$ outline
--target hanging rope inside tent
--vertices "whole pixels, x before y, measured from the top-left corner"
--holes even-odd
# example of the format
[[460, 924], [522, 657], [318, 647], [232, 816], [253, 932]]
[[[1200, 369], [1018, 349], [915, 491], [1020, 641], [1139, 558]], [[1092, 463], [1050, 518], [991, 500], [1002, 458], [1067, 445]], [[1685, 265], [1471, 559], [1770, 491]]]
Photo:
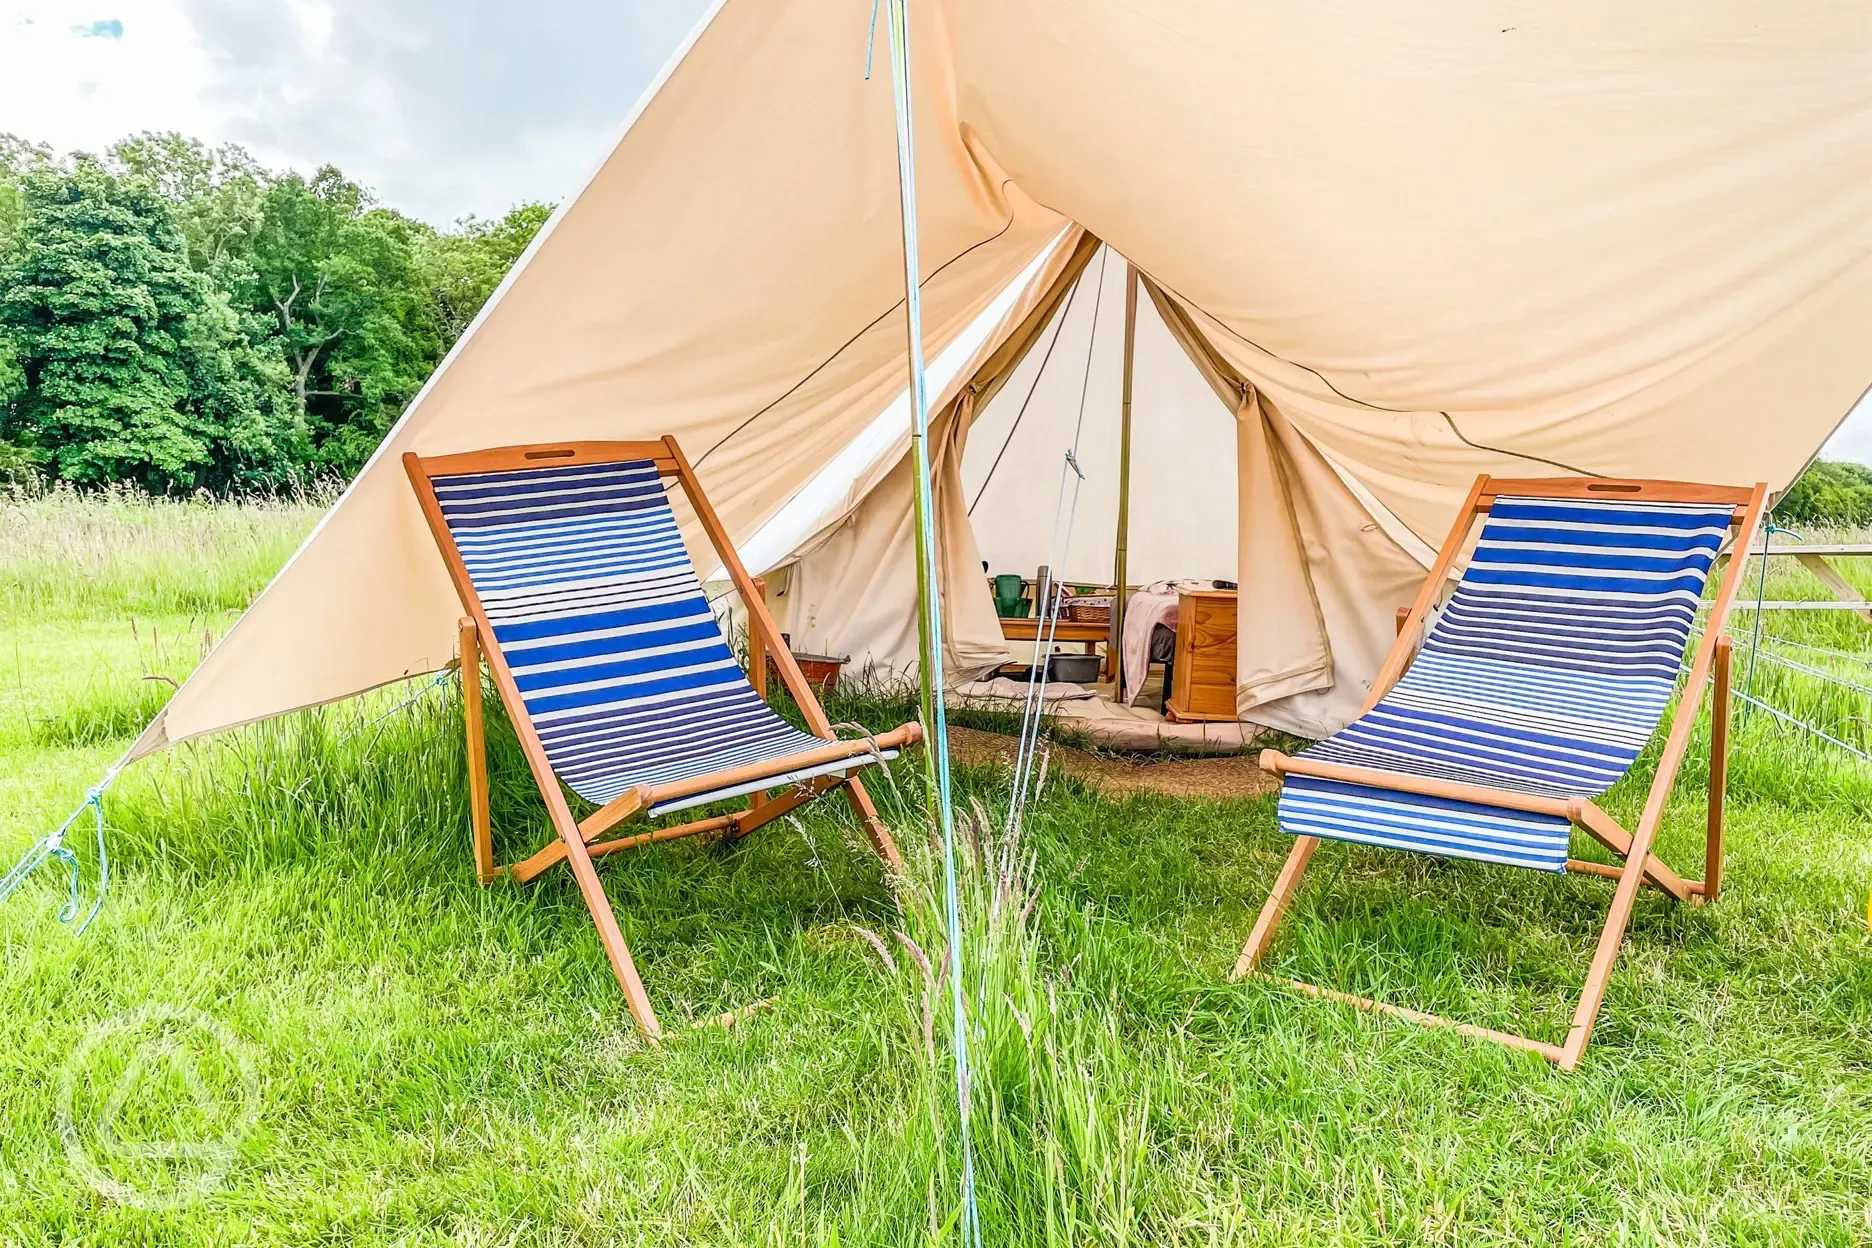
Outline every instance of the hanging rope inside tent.
[[1074, 518], [1084, 474], [1077, 461], [1076, 446], [1065, 451], [1047, 568], [1037, 591], [1042, 613], [1036, 626], [1035, 658], [1023, 704], [1007, 827], [1010, 837], [1017, 827], [1028, 796], [1028, 786], [1037, 752], [1039, 731], [1045, 709], [1045, 690], [1060, 610], [1054, 572], [1059, 556], [1062, 512], [1065, 517], [1065, 546], [1070, 549]]
[[1070, 551], [1077, 506], [1085, 476], [1078, 457], [1103, 290], [1108, 249], [1103, 250], [1095, 288], [1091, 325], [1073, 438], [1064, 454], [1046, 570], [1038, 587], [1035, 659], [1023, 707], [1006, 831], [1011, 838], [1019, 824], [1033, 776], [1052, 648], [1055, 642], [1060, 611], [1057, 568]]
[[1080, 283], [1075, 281], [1067, 295], [1065, 304], [1054, 321], [1052, 335], [1035, 371], [1029, 388], [990, 467], [967, 510], [967, 514], [971, 516], [989, 487], [1023, 419], [1043, 377], [1080, 289]]
[[69, 870], [67, 899], [56, 915], [60, 923], [70, 924], [77, 918], [82, 905], [81, 887], [82, 871], [77, 856], [65, 843], [68, 834], [88, 808], [93, 814], [97, 865], [97, 890], [93, 903], [75, 929], [74, 935], [82, 935], [101, 910], [109, 887], [109, 868], [102, 801], [105, 792], [127, 762], [127, 756], [113, 763], [87, 793], [84, 801], [52, 832], [35, 843], [0, 882], [0, 902], [7, 900], [35, 870], [49, 860], [56, 860]]

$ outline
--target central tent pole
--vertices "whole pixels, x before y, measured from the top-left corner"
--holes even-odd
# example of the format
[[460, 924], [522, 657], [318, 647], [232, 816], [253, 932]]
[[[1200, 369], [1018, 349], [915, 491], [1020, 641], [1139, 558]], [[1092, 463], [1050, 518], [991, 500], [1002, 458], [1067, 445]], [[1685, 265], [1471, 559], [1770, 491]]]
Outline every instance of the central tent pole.
[[1138, 285], [1135, 267], [1127, 260], [1125, 275], [1126, 285], [1116, 539], [1114, 562], [1115, 597], [1112, 612], [1112, 632], [1108, 643], [1112, 656], [1112, 666], [1119, 702], [1123, 701], [1124, 681], [1123, 658], [1123, 630], [1128, 568], [1128, 538], [1132, 433], [1132, 409]]
[[903, 235], [914, 517], [916, 530], [921, 715], [927, 728], [925, 757], [934, 812], [944, 849], [945, 905], [956, 1083], [963, 1166], [961, 1181], [963, 1243], [980, 1245], [979, 1217], [975, 1203], [966, 1020], [964, 1004], [957, 870], [951, 798], [950, 764], [943, 697], [943, 649], [931, 465], [928, 443], [928, 402], [922, 340], [919, 248], [916, 210], [915, 157], [910, 84], [907, 0], [889, 0], [889, 21]]

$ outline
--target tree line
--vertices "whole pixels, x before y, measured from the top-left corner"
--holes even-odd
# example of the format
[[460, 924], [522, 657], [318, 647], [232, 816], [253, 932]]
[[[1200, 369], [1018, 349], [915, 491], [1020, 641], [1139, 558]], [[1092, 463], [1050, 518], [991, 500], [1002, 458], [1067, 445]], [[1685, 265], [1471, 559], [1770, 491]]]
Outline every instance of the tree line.
[[[100, 155], [58, 156], [48, 147], [0, 132], [0, 483], [52, 480], [87, 486], [128, 481], [156, 493], [264, 491], [356, 472], [547, 219], [552, 205], [524, 203], [497, 219], [466, 218], [441, 231], [386, 207], [331, 165], [310, 175], [268, 170], [237, 144], [211, 147], [176, 133], [145, 133], [123, 140]], [[1785, 522], [1872, 527], [1872, 468], [1820, 460], [1783, 497], [1776, 515]]]
[[1775, 509], [1775, 519], [1788, 524], [1806, 524], [1840, 528], [1864, 529], [1872, 526], [1872, 468], [1856, 462], [1816, 460], [1781, 498]]
[[128, 481], [156, 493], [266, 491], [321, 477], [349, 477], [358, 469], [543, 224], [552, 206], [525, 203], [498, 219], [466, 218], [441, 231], [386, 207], [331, 165], [309, 176], [266, 169], [239, 145], [211, 147], [181, 135], [144, 133], [94, 155], [57, 156], [48, 148], [0, 133], [0, 479], [66, 481], [82, 486]]

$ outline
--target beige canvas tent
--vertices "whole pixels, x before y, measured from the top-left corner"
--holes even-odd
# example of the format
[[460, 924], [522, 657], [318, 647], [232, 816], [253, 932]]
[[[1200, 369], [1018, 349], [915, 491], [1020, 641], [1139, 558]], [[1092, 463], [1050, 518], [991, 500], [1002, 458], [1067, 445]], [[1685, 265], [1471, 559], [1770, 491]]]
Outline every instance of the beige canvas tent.
[[[947, 583], [952, 683], [974, 679], [984, 667], [1015, 657], [1001, 642], [984, 580], [968, 574], [969, 549], [994, 571], [1031, 575], [1044, 563], [1069, 580], [1103, 583], [1115, 578], [1127, 270], [1125, 259], [1074, 229], [1047, 256], [1052, 285], [1041, 281], [957, 375], [937, 416], [958, 475], [938, 474], [937, 494], [945, 515], [939, 538], [953, 555]], [[1147, 300], [1135, 311], [1132, 458], [1127, 579], [1135, 585], [1182, 575], [1233, 579], [1237, 568], [1236, 421]], [[914, 573], [908, 544], [907, 414], [898, 412], [895, 443], [822, 519], [823, 527], [769, 572], [772, 599], [791, 634], [807, 649], [850, 655], [856, 665], [907, 673], [915, 670]], [[1081, 478], [1072, 479], [1063, 460], [1071, 447]], [[1024, 333], [1010, 321], [1031, 317]]]
[[[1031, 574], [1040, 564], [1053, 563], [1067, 580], [1098, 583], [1111, 581], [1118, 516], [1126, 262], [1107, 246], [1093, 257], [1066, 303], [995, 400], [980, 409], [966, 436], [960, 478], [969, 520], [983, 558], [996, 570]], [[1141, 583], [1185, 575], [1233, 579], [1237, 568], [1234, 412], [1215, 394], [1147, 301], [1139, 302], [1134, 356], [1132, 457], [1128, 525], [1128, 580]], [[1070, 478], [1064, 507], [1059, 506], [1064, 453], [1071, 446], [1083, 475], [1074, 501]], [[1054, 550], [1055, 513], [1061, 513], [1060, 549]]]
[[[1144, 0], [916, 0], [913, 11], [925, 343], [934, 357], [1042, 255], [1034, 280], [938, 410], [946, 602], [958, 657], [1000, 646], [964, 582], [979, 578], [979, 545], [960, 512], [968, 425], [1007, 383], [1021, 339], [1044, 328], [1064, 276], [1102, 239], [1149, 277], [1151, 307], [1234, 417], [1238, 573], [1246, 598], [1238, 699], [1245, 715], [1303, 731], [1330, 728], [1356, 707], [1421, 565], [1422, 541], [1443, 532], [1475, 473], [1598, 473], [1788, 483], [1866, 387], [1872, 359], [1872, 9], [1822, 0], [1671, 0], [1630, 8], [1434, 2], [1166, 6]], [[548, 438], [678, 436], [736, 538], [751, 536], [887, 406], [902, 385], [903, 308], [890, 83], [863, 77], [869, 0], [726, 0], [707, 16], [581, 193], [566, 204], [324, 523], [144, 735], [139, 750], [346, 695], [449, 662], [458, 608], [395, 458]], [[888, 455], [798, 568], [793, 593], [881, 647], [912, 627], [895, 557], [908, 558], [907, 503]]]

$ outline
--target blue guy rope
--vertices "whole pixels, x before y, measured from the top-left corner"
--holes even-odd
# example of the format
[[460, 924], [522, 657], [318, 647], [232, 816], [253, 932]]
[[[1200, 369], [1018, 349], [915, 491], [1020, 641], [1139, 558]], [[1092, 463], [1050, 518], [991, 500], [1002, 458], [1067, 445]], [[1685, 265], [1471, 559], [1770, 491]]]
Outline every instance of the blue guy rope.
[[82, 905], [81, 889], [82, 871], [76, 855], [65, 843], [68, 833], [88, 809], [93, 813], [98, 877], [97, 892], [92, 905], [74, 931], [74, 936], [81, 936], [100, 912], [108, 891], [110, 876], [102, 801], [104, 793], [125, 764], [126, 759], [118, 759], [87, 792], [84, 801], [52, 832], [35, 842], [0, 882], [0, 903], [4, 902], [47, 860], [56, 860], [69, 870], [67, 899], [56, 915], [60, 923], [70, 924], [77, 919]]
[[864, 78], [867, 82], [872, 78], [873, 57], [877, 19], [880, 0], [872, 0], [867, 39]]
[[346, 741], [413, 705], [434, 689], [446, 683], [457, 674], [452, 666], [435, 673], [430, 680], [419, 686], [404, 699], [378, 715], [346, 732], [339, 740]]
[[929, 730], [926, 754], [944, 856], [944, 883], [956, 1090], [962, 1163], [960, 1190], [964, 1242], [971, 1248], [980, 1247], [981, 1235], [975, 1188], [971, 1124], [968, 1036], [963, 986], [962, 941], [943, 676], [943, 641], [937, 587], [937, 558], [928, 439], [928, 397], [923, 355], [915, 181], [915, 153], [911, 100], [907, 0], [890, 0], [888, 13], [903, 233], [913, 495], [917, 532], [921, 708]]

